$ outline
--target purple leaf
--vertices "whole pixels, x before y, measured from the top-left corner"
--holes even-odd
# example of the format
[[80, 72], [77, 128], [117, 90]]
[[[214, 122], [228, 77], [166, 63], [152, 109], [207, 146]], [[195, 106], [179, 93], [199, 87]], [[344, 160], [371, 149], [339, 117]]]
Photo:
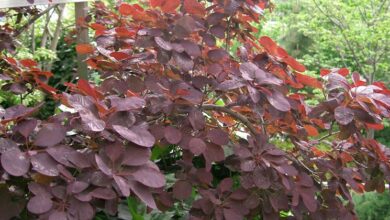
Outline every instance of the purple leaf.
[[95, 188], [91, 193], [92, 196], [99, 199], [109, 200], [114, 199], [118, 196], [116, 194], [112, 189], [108, 188]]
[[14, 128], [14, 130], [18, 132], [26, 138], [27, 138], [36, 127], [38, 123], [39, 122], [35, 119], [28, 119], [30, 120], [25, 120], [18, 123]]
[[81, 153], [77, 151], [73, 151], [75, 152], [70, 153], [67, 158], [69, 161], [77, 167], [83, 169], [91, 166], [90, 162], [85, 155], [86, 154]]
[[16, 143], [13, 141], [9, 139], [4, 138], [0, 138], [0, 153], [3, 153], [11, 149], [16, 148], [19, 150], [19, 149]]
[[207, 162], [211, 163], [212, 162], [217, 162], [221, 161], [225, 159], [224, 151], [222, 147], [218, 145], [216, 145], [212, 143], [208, 143], [206, 149], [203, 153], [204, 156]]
[[4, 170], [8, 172], [10, 174], [14, 176], [22, 176], [28, 172], [30, 167], [30, 162], [25, 153], [20, 151], [18, 148], [12, 148], [1, 155], [1, 164]]
[[89, 184], [85, 182], [81, 181], [76, 181], [72, 183], [69, 186], [71, 192], [75, 194], [81, 193], [83, 191], [87, 188], [88, 188]]
[[223, 26], [219, 25], [214, 25], [216, 26], [212, 26], [210, 29], [210, 33], [217, 37], [221, 39], [225, 38], [225, 28]]
[[346, 125], [352, 122], [354, 118], [354, 112], [350, 108], [343, 106], [338, 106], [335, 110], [335, 118], [337, 122], [343, 125]]
[[210, 59], [214, 62], [218, 62], [228, 57], [230, 55], [225, 51], [227, 50], [221, 49], [215, 49], [213, 50], [209, 50], [207, 54]]
[[72, 213], [72, 214], [74, 217], [74, 219], [84, 219], [88, 220], [93, 219], [94, 215], [95, 215], [94, 210], [90, 203], [86, 202], [82, 202], [76, 199], [71, 199], [70, 203], [70, 207], [68, 209], [68, 213]]
[[314, 190], [310, 188], [299, 188], [299, 193], [303, 201], [303, 202], [307, 208], [310, 212], [315, 212], [317, 209], [317, 202], [315, 199], [315, 197]]
[[247, 87], [249, 94], [251, 98], [254, 103], [258, 103], [260, 100], [260, 92], [255, 88], [250, 85], [247, 86]]
[[192, 186], [189, 182], [180, 180], [173, 185], [173, 196], [177, 199], [182, 200], [186, 199], [190, 197], [192, 192]]
[[250, 62], [247, 62], [240, 65], [239, 69], [241, 73], [243, 78], [250, 81], [254, 79], [255, 77], [255, 73], [259, 68], [254, 64]]
[[104, 130], [106, 125], [104, 121], [99, 119], [93, 112], [87, 109], [82, 109], [78, 111], [83, 123], [83, 126], [88, 130], [96, 132], [99, 132]]
[[51, 198], [53, 197], [49, 191], [49, 187], [45, 185], [39, 184], [34, 182], [30, 182], [28, 185], [28, 190], [36, 196], [38, 196], [38, 195], [46, 197]]
[[216, 87], [216, 90], [226, 91], [235, 89], [240, 88], [246, 85], [243, 81], [235, 80], [227, 80], [223, 82]]
[[118, 161], [122, 158], [125, 151], [125, 149], [122, 143], [118, 142], [114, 142], [116, 143], [109, 144], [108, 146], [105, 146], [104, 151], [109, 159], [113, 162], [117, 162]]
[[44, 175], [49, 176], [58, 176], [59, 174], [59, 172], [57, 168], [57, 162], [53, 159], [51, 158], [49, 154], [45, 153], [38, 153], [40, 154], [33, 155], [31, 158], [31, 163], [33, 167], [34, 170]]
[[147, 186], [154, 188], [159, 188], [164, 186], [165, 184], [165, 178], [163, 174], [159, 171], [150, 167], [142, 167], [136, 171], [132, 174], [135, 180]]
[[149, 149], [137, 146], [129, 145], [125, 147], [124, 157], [122, 163], [122, 164], [132, 166], [139, 166], [145, 164], [149, 161], [151, 155], [151, 151]]
[[154, 199], [149, 188], [137, 182], [133, 181], [129, 181], [129, 184], [131, 188], [132, 192], [134, 192], [135, 195], [149, 207], [153, 209], [157, 209]]
[[178, 144], [180, 141], [182, 137], [182, 135], [181, 131], [176, 128], [171, 126], [167, 126], [164, 130], [164, 136], [167, 141], [172, 144]]
[[113, 129], [119, 134], [126, 139], [140, 146], [147, 147], [151, 147], [155, 144], [155, 139], [153, 135], [143, 126], [134, 126], [130, 128], [131, 129], [121, 126], [117, 125], [113, 125]]
[[67, 216], [66, 212], [58, 211], [53, 211], [49, 216], [48, 220], [66, 220], [68, 219]]
[[[182, 98], [194, 104], [199, 104], [202, 102], [204, 94], [198, 90], [188, 84], [184, 82], [180, 82], [172, 87], [171, 89], [175, 95], [175, 93], [179, 93], [181, 97]], [[184, 91], [183, 94], [178, 91]]]
[[218, 77], [218, 76], [223, 70], [223, 69], [221, 65], [217, 63], [213, 63], [213, 64], [208, 65], [207, 71], [208, 73], [214, 75], [212, 76]]
[[289, 111], [291, 108], [290, 104], [286, 98], [283, 94], [277, 91], [274, 91], [270, 94], [266, 94], [267, 99], [273, 107], [275, 107], [277, 110], [285, 112]]
[[114, 112], [114, 113], [110, 115], [107, 121], [109, 125], [119, 125], [127, 127], [131, 127], [136, 122], [136, 118], [132, 112], [128, 111], [117, 111], [119, 112]]
[[154, 39], [157, 45], [161, 48], [167, 51], [171, 51], [172, 49], [172, 47], [171, 43], [167, 41], [160, 37], [155, 37]]
[[94, 107], [94, 102], [92, 98], [88, 96], [83, 96], [78, 94], [72, 95], [68, 95], [66, 94], [67, 99], [69, 103], [75, 110], [79, 111], [83, 109], [88, 109], [92, 108], [93, 105]]
[[210, 140], [211, 142], [216, 144], [219, 145], [224, 145], [228, 144], [229, 140], [229, 136], [228, 133], [220, 129], [213, 129], [208, 131], [207, 136]]
[[190, 122], [192, 127], [196, 130], [200, 130], [204, 128], [206, 124], [204, 116], [202, 112], [196, 109], [193, 109], [189, 114], [188, 119]]
[[228, 209], [224, 208], [223, 211], [223, 215], [225, 220], [239, 220], [244, 219], [242, 215], [239, 214], [232, 209]]
[[255, 169], [256, 165], [254, 161], [252, 160], [247, 160], [243, 161], [240, 165], [241, 170], [245, 172], [251, 172]]
[[120, 176], [114, 175], [113, 177], [115, 182], [117, 185], [123, 196], [128, 197], [130, 194], [130, 190], [128, 182], [126, 179]]
[[197, 57], [201, 56], [201, 51], [198, 45], [188, 40], [181, 40], [180, 42], [182, 47], [184, 48], [185, 52], [189, 55], [193, 57]]
[[266, 189], [270, 187], [271, 186], [271, 182], [265, 171], [260, 168], [256, 168], [253, 173], [253, 180], [255, 185], [261, 189]]
[[52, 208], [53, 204], [52, 200], [49, 198], [42, 196], [33, 196], [29, 201], [27, 205], [27, 208], [31, 213], [36, 214], [42, 214], [49, 211]]
[[96, 154], [95, 156], [95, 160], [98, 167], [103, 173], [109, 176], [111, 176], [113, 173], [112, 169], [108, 167], [106, 163], [104, 162], [100, 156]]
[[29, 108], [24, 106], [25, 105], [17, 105], [10, 107], [6, 109], [4, 115], [3, 114], [4, 119], [2, 120], [7, 121], [14, 120], [18, 119], [22, 117], [26, 117], [36, 111], [42, 104], [39, 105], [33, 108]]
[[181, 69], [186, 72], [192, 70], [194, 66], [194, 62], [187, 54], [183, 53], [181, 53], [173, 52], [173, 59], [177, 65]]
[[48, 123], [50, 124], [45, 124], [39, 131], [34, 142], [35, 145], [44, 147], [48, 147], [53, 146], [59, 143], [65, 138], [66, 134], [66, 128], [60, 124], [56, 123]]
[[201, 139], [199, 138], [191, 138], [188, 144], [190, 150], [193, 154], [198, 155], [202, 154], [205, 150], [207, 146], [206, 147], [206, 143]]
[[60, 145], [62, 146], [58, 146], [47, 148], [46, 152], [58, 162], [68, 167], [72, 167], [73, 166], [68, 160], [69, 155], [72, 155], [70, 154], [76, 151], [74, 149], [70, 147], [65, 145]]
[[127, 111], [139, 109], [144, 107], [146, 104], [145, 100], [141, 98], [137, 97], [128, 97], [123, 99], [118, 97], [110, 98], [112, 107], [115, 107], [117, 111]]
[[218, 12], [217, 12], [210, 14], [207, 18], [207, 23], [210, 25], [215, 25], [220, 23], [225, 16], [225, 14]]

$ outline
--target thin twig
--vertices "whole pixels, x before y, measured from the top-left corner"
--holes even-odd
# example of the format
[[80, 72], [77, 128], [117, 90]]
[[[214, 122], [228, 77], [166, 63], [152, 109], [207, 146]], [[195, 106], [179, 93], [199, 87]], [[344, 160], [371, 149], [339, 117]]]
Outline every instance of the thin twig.
[[332, 132], [316, 140], [317, 141], [319, 142], [327, 138], [340, 133], [340, 131], [336, 132], [332, 133], [334, 132]]
[[38, 19], [47, 13], [52, 9], [57, 6], [57, 4], [53, 4], [40, 13], [31, 18], [28, 22], [14, 32], [13, 37], [17, 37], [24, 31], [29, 28], [31, 24], [32, 24]]
[[226, 113], [232, 116], [236, 119], [243, 123], [249, 130], [254, 136], [256, 138], [259, 134], [259, 132], [257, 130], [247, 118], [248, 117], [243, 116], [243, 115], [232, 110], [223, 106], [220, 106], [207, 104], [205, 105], [203, 105], [202, 108], [204, 110], [210, 110], [222, 112]]

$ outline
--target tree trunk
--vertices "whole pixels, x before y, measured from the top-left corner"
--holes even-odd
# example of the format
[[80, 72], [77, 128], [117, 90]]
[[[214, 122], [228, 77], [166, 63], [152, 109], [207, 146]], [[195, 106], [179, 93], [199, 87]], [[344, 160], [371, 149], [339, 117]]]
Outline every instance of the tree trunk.
[[[55, 32], [54, 32], [50, 47], [49, 49], [54, 52], [56, 52], [58, 43], [61, 36], [62, 28], [62, 19], [64, 15], [65, 8], [65, 4], [62, 4], [58, 5], [58, 17]], [[48, 71], [50, 71], [52, 67], [52, 62], [49, 62], [45, 69]]]
[[[88, 29], [83, 27], [78, 26], [77, 23], [78, 19], [81, 19], [87, 16], [88, 12], [88, 3], [86, 2], [77, 2], [79, 3], [75, 3], [75, 14], [77, 34], [77, 38], [76, 40], [77, 44], [84, 44], [89, 42]], [[86, 62], [85, 64], [85, 60], [88, 56], [79, 54], [77, 56], [77, 73], [79, 77], [80, 78], [84, 79], [88, 79], [88, 68]]]

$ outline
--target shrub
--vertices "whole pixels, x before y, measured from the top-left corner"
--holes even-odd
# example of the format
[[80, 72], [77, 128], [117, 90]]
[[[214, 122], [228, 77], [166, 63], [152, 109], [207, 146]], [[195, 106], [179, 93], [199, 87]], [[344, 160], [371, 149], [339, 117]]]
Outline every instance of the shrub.
[[[188, 214], [191, 219], [239, 219], [260, 217], [264, 219], [277, 219], [281, 216], [292, 216], [297, 219], [355, 219], [350, 189], [357, 192], [374, 191], [383, 192], [390, 175], [388, 156], [390, 152], [376, 141], [363, 136], [364, 129], [382, 129], [381, 119], [390, 115], [390, 92], [380, 81], [368, 86], [355, 72], [351, 74], [344, 68], [321, 71], [321, 80], [303, 74], [306, 68], [268, 37], [254, 38], [252, 23], [258, 21], [266, 9], [273, 6], [266, 0], [199, 1], [193, 0], [151, 0], [149, 5], [121, 3], [115, 11], [98, 2], [93, 11], [94, 22], [89, 18], [82, 24], [95, 30], [96, 46], [81, 44], [76, 46], [77, 53], [90, 55], [86, 61], [90, 68], [100, 72], [101, 84], [96, 85], [81, 79], [75, 84], [67, 83], [68, 92], [60, 92], [45, 83], [53, 74], [37, 69], [37, 62], [3, 57], [2, 76], [13, 88], [25, 87], [43, 91], [61, 104], [63, 111], [44, 120], [35, 119], [34, 115], [44, 103], [31, 107], [17, 105], [1, 110], [1, 174], [2, 183], [0, 204], [2, 220], [19, 215], [26, 207], [28, 219], [39, 217], [43, 219], [92, 219], [98, 210], [114, 216], [122, 198], [138, 199], [150, 209], [167, 210], [197, 193]], [[321, 89], [325, 96], [316, 107], [308, 106], [305, 102], [306, 95], [298, 91], [308, 87]], [[236, 54], [228, 54], [232, 38], [241, 43]], [[175, 175], [174, 185], [166, 183], [165, 173]], [[291, 143], [281, 148], [275, 147], [276, 139]]]

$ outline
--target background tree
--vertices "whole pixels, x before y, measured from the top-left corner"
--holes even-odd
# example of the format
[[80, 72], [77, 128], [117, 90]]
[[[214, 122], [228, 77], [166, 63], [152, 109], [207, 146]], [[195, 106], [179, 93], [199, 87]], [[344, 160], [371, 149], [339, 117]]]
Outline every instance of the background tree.
[[[79, 26], [92, 28], [94, 36], [94, 44], [80, 43], [75, 48], [78, 54], [85, 56], [90, 69], [98, 73], [99, 81], [80, 79], [75, 82], [65, 83], [66, 89], [60, 90], [50, 85], [51, 72], [41, 70], [33, 59], [15, 59], [5, 50], [1, 56], [1, 77], [8, 85], [5, 90], [19, 95], [38, 90], [46, 94], [58, 107], [53, 115], [42, 117], [38, 115], [43, 103], [28, 107], [24, 103], [0, 108], [1, 126], [1, 207], [11, 211], [0, 211], [1, 218], [19, 217], [23, 219], [100, 219], [119, 218], [124, 203], [128, 205], [129, 214], [135, 219], [145, 218], [139, 213], [152, 212], [150, 216], [199, 219], [277, 219], [281, 218], [310, 219], [356, 219], [351, 190], [361, 193], [368, 191], [383, 192], [390, 179], [390, 151], [374, 139], [365, 138], [364, 133], [367, 129], [383, 129], [382, 119], [390, 117], [390, 92], [382, 82], [367, 82], [356, 72], [352, 73], [346, 68], [323, 70], [320, 78], [307, 75], [305, 67], [268, 36], [255, 37], [258, 33], [254, 26], [273, 5], [266, 0], [242, 1], [152, 0], [141, 4], [118, 3], [115, 7], [96, 2], [90, 15], [78, 21]], [[314, 91], [319, 91], [322, 96], [314, 106], [307, 103]], [[289, 146], [279, 146], [280, 141], [288, 142]], [[14, 88], [26, 88], [26, 93]]]

